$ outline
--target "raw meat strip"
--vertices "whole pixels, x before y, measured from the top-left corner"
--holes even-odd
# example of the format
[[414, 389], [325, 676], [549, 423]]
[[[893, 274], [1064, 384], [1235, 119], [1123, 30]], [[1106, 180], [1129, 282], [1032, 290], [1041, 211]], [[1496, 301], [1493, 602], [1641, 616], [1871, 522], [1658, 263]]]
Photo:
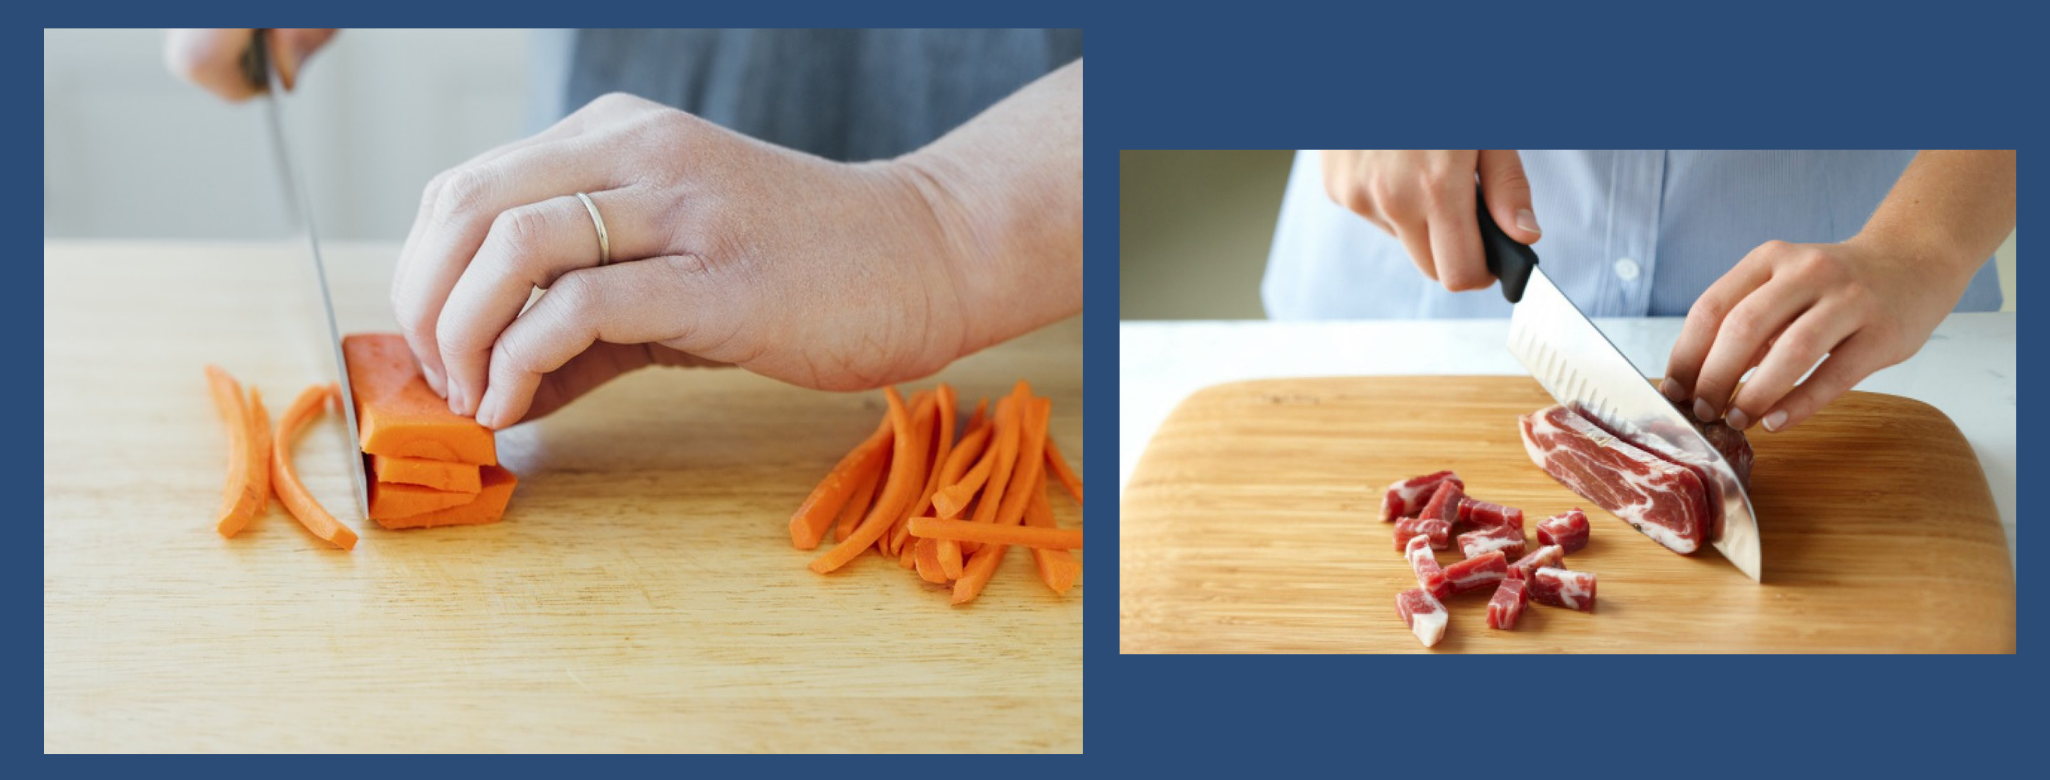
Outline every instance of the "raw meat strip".
[[1493, 526], [1512, 526], [1521, 532], [1525, 523], [1521, 510], [1489, 502], [1479, 501], [1469, 498], [1462, 498], [1459, 505], [1458, 516], [1459, 521], [1478, 527]]
[[1396, 549], [1405, 551], [1410, 538], [1418, 536], [1427, 536], [1432, 549], [1449, 549], [1451, 524], [1443, 520], [1416, 518], [1404, 518], [1396, 523], [1394, 533]]
[[1420, 512], [1418, 517], [1430, 519], [1439, 519], [1445, 521], [1449, 526], [1459, 521], [1459, 504], [1463, 497], [1463, 483], [1447, 481], [1441, 482], [1432, 495], [1430, 500]]
[[1452, 592], [1456, 594], [1487, 587], [1493, 587], [1506, 578], [1507, 565], [1506, 558], [1501, 552], [1492, 552], [1464, 560], [1445, 568], [1444, 575]]
[[1428, 544], [1428, 537], [1421, 535], [1410, 538], [1406, 551], [1406, 555], [1418, 580], [1419, 586], [1436, 598], [1443, 599], [1450, 595], [1449, 585], [1445, 578], [1444, 573]]
[[1519, 617], [1525, 601], [1525, 579], [1503, 579], [1488, 604], [1488, 627], [1496, 629], [1513, 629]]
[[1558, 545], [1547, 545], [1538, 549], [1509, 565], [1507, 579], [1529, 579], [1538, 568], [1547, 567], [1564, 568], [1564, 550]]
[[1448, 622], [1448, 615], [1442, 604], [1423, 589], [1417, 588], [1404, 591], [1398, 595], [1397, 602], [1398, 612], [1408, 626], [1426, 647], [1433, 646], [1441, 640]]
[[1589, 539], [1590, 527], [1584, 512], [1577, 507], [1565, 513], [1549, 518], [1537, 524], [1536, 529], [1538, 541], [1542, 545], [1560, 545], [1564, 554], [1570, 554], [1584, 549]]
[[1521, 529], [1507, 526], [1492, 526], [1458, 536], [1459, 547], [1466, 558], [1475, 558], [1491, 552], [1499, 552], [1507, 558], [1519, 558], [1524, 554], [1525, 539]]
[[1443, 471], [1396, 482], [1387, 487], [1382, 508], [1381, 521], [1392, 522], [1400, 518], [1414, 516], [1428, 501], [1441, 483], [1450, 482], [1463, 488], [1463, 483], [1453, 471]]
[[1554, 405], [1522, 417], [1519, 424], [1528, 456], [1551, 476], [1580, 495], [1611, 512], [1666, 547], [1682, 554], [1693, 554], [1705, 540], [1713, 521], [1709, 513], [1709, 490], [1698, 467], [1683, 465], [1644, 449], [1601, 428], [1570, 408]]
[[1573, 609], [1585, 612], [1594, 612], [1596, 596], [1596, 574], [1552, 567], [1543, 567], [1536, 570], [1530, 582], [1530, 599], [1542, 604]]

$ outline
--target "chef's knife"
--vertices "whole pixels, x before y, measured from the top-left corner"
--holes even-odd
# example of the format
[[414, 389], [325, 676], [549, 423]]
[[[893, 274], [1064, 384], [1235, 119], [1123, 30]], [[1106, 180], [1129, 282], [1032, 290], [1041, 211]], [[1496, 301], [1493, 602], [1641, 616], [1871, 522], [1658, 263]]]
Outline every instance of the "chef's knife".
[[341, 349], [341, 340], [326, 272], [320, 252], [309, 199], [295, 171], [281, 122], [282, 97], [291, 87], [291, 76], [284, 63], [273, 59], [274, 32], [266, 29], [252, 30], [251, 42], [241, 61], [244, 77], [260, 91], [276, 168], [292, 220], [304, 239], [311, 261], [326, 322], [327, 348], [332, 353], [346, 427], [347, 459], [359, 515], [367, 515], [367, 482], [362, 454], [358, 445], [359, 433], [347, 363]]
[[1670, 403], [1565, 295], [1557, 288], [1539, 266], [1535, 250], [1506, 236], [1489, 214], [1485, 200], [1477, 202], [1477, 215], [1488, 268], [1500, 280], [1505, 298], [1514, 304], [1508, 343], [1509, 349], [1559, 403], [1576, 408], [1611, 428], [1636, 438], [1653, 437], [1664, 442], [1668, 451], [1706, 468], [1720, 487], [1722, 506], [1720, 527], [1711, 543], [1731, 562], [1755, 581], [1761, 578], [1760, 539], [1748, 494], [1721, 453], [1703, 437], [1686, 415]]

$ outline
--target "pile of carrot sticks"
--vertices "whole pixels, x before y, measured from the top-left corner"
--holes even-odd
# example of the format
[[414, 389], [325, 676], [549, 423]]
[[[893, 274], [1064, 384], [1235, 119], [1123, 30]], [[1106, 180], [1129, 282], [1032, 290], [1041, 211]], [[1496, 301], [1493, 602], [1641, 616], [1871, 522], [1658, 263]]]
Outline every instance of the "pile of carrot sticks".
[[1049, 471], [1081, 505], [1084, 487], [1048, 435], [1051, 400], [1035, 396], [1023, 380], [991, 409], [986, 399], [977, 404], [957, 440], [957, 396], [948, 384], [914, 394], [908, 403], [894, 387], [885, 390], [889, 410], [875, 432], [842, 459], [795, 512], [790, 522], [791, 541], [797, 549], [814, 550], [830, 531], [837, 543], [809, 564], [819, 574], [834, 572], [871, 548], [935, 584], [952, 584], [952, 604], [972, 602], [987, 585], [1010, 545], [1030, 548], [1042, 581], [1057, 594], [1069, 591], [1081, 567], [1069, 551], [1082, 548], [1082, 530], [1057, 528], [1049, 500]]
[[339, 388], [334, 384], [309, 386], [290, 406], [274, 432], [258, 391], [252, 386], [245, 397], [240, 384], [219, 366], [207, 365], [206, 370], [211, 394], [225, 425], [230, 443], [230, 458], [223, 503], [215, 526], [219, 535], [232, 538], [268, 508], [268, 499], [273, 494], [313, 535], [342, 550], [353, 550], [357, 535], [322, 508], [298, 478], [291, 457], [291, 447], [299, 431], [330, 407], [339, 405]]

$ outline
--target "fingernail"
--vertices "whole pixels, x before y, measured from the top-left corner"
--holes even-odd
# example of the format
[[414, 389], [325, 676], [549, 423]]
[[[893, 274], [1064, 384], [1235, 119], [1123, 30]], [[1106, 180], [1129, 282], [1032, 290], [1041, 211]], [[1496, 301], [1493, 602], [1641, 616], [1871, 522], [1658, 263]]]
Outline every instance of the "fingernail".
[[1677, 403], [1685, 400], [1684, 391], [1678, 384], [1669, 378], [1661, 380], [1660, 387], [1660, 391], [1670, 400]]
[[498, 428], [496, 417], [499, 405], [499, 400], [487, 391], [475, 418], [478, 423], [494, 430]]
[[451, 412], [460, 416], [464, 412], [463, 397], [463, 393], [460, 387], [451, 387], [447, 396], [448, 404]]
[[1739, 408], [1732, 408], [1725, 417], [1727, 424], [1731, 427], [1741, 431], [1747, 428], [1750, 421], [1747, 415]]
[[1534, 233], [1541, 233], [1541, 229], [1538, 224], [1532, 211], [1527, 209], [1521, 209], [1516, 212], [1516, 225], [1523, 230]]
[[1705, 399], [1697, 399], [1695, 400], [1694, 412], [1698, 420], [1702, 422], [1710, 422], [1715, 420], [1717, 416], [1713, 407], [1709, 405]]
[[1787, 418], [1787, 414], [1784, 410], [1772, 412], [1762, 419], [1762, 425], [1769, 431], [1774, 432], [1778, 432], [1786, 422]]

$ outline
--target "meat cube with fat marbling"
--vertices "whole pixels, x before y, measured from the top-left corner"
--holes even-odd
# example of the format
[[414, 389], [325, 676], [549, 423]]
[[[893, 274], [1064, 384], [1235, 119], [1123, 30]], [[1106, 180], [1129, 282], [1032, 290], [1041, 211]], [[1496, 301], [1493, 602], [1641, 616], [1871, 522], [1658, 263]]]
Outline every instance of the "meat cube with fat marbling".
[[1524, 526], [1523, 514], [1521, 510], [1490, 502], [1480, 501], [1465, 496], [1459, 504], [1459, 522], [1477, 527], [1510, 526], [1521, 532]]
[[1442, 638], [1448, 622], [1448, 614], [1442, 604], [1423, 589], [1415, 588], [1401, 592], [1397, 599], [1398, 613], [1425, 647], [1435, 646]]
[[1428, 538], [1430, 547], [1434, 549], [1449, 549], [1451, 536], [1451, 524], [1442, 520], [1430, 518], [1404, 518], [1396, 523], [1394, 530], [1395, 548], [1399, 551], [1406, 550], [1411, 538], [1421, 536]]
[[1596, 600], [1596, 575], [1589, 572], [1580, 572], [1550, 567], [1543, 567], [1536, 570], [1529, 582], [1530, 599], [1538, 603], [1586, 612], [1594, 612]]
[[1463, 483], [1454, 471], [1443, 471], [1399, 481], [1387, 487], [1381, 511], [1381, 521], [1392, 522], [1400, 518], [1415, 516], [1430, 499], [1440, 484], [1448, 482], [1463, 487]]
[[1448, 524], [1448, 528], [1459, 521], [1459, 504], [1463, 497], [1463, 483], [1448, 481], [1440, 483], [1417, 517], [1442, 520]]
[[1539, 567], [1564, 568], [1564, 549], [1556, 545], [1543, 546], [1510, 564], [1506, 577], [1512, 579], [1529, 579]]
[[1450, 595], [1449, 585], [1445, 578], [1444, 570], [1436, 560], [1425, 535], [1418, 535], [1410, 539], [1405, 553], [1417, 578], [1419, 586], [1436, 598], [1443, 599]]
[[1540, 522], [1536, 528], [1538, 541], [1542, 545], [1555, 545], [1561, 547], [1564, 554], [1570, 554], [1584, 549], [1589, 540], [1590, 528], [1587, 518], [1581, 509], [1575, 508]]
[[1463, 560], [1445, 568], [1445, 576], [1449, 587], [1454, 594], [1495, 586], [1506, 577], [1507, 565], [1506, 557], [1500, 552], [1491, 552], [1480, 556]]
[[1513, 629], [1519, 617], [1526, 600], [1525, 592], [1526, 580], [1510, 578], [1502, 581], [1488, 604], [1488, 627], [1496, 629]]
[[1465, 557], [1470, 559], [1492, 552], [1499, 552], [1507, 558], [1520, 558], [1525, 552], [1525, 537], [1519, 528], [1508, 526], [1492, 526], [1458, 535], [1458, 545]]
[[1565, 486], [1617, 516], [1671, 550], [1687, 555], [1696, 551], [1706, 539], [1713, 524], [1709, 502], [1710, 492], [1699, 467], [1681, 464], [1613, 434], [1568, 407], [1554, 405], [1522, 417], [1520, 423], [1523, 442], [1532, 461]]

